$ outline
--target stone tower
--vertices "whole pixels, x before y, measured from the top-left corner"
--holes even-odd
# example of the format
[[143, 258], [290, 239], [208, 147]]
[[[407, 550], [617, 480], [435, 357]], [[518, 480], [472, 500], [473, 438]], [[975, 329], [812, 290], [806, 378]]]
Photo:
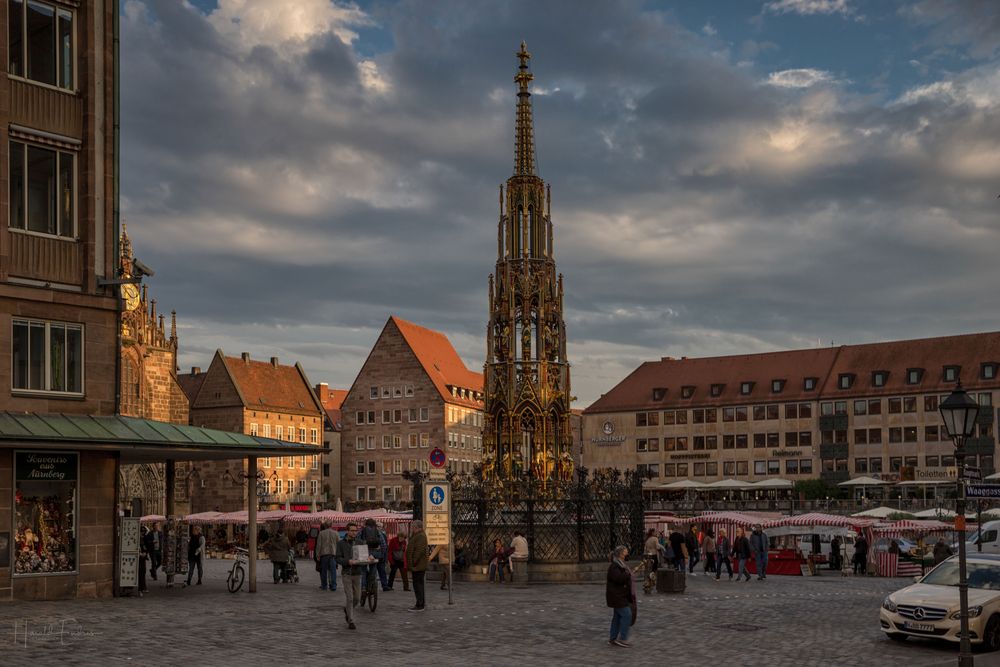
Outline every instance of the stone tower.
[[501, 185], [496, 272], [489, 277], [489, 318], [485, 370], [485, 403], [483, 477], [500, 483], [533, 477], [544, 488], [573, 476], [572, 433], [570, 426], [570, 376], [566, 353], [562, 275], [557, 275], [553, 252], [553, 232], [550, 214], [551, 196], [549, 188], [537, 174], [530, 87], [533, 78], [528, 65], [530, 56], [523, 41], [517, 55], [520, 65], [514, 80], [517, 85], [514, 169], [505, 186]]

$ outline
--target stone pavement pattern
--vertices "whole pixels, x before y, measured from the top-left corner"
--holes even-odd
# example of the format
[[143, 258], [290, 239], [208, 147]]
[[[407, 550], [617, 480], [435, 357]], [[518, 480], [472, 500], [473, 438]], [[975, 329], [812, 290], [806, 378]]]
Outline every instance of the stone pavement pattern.
[[[357, 611], [357, 631], [349, 631], [344, 623], [342, 591], [320, 591], [312, 561], [299, 561], [300, 584], [272, 584], [270, 563], [260, 561], [258, 593], [227, 593], [224, 580], [232, 561], [208, 561], [204, 586], [165, 588], [162, 573], [143, 598], [0, 604], [0, 665], [289, 665], [353, 664], [448, 665], [531, 665], [672, 664], [683, 654], [683, 665], [804, 667], [905, 665], [919, 667], [955, 664], [956, 652], [950, 645], [911, 641], [900, 645], [885, 639], [878, 627], [878, 607], [885, 594], [908, 584], [908, 580], [859, 579], [835, 577], [771, 577], [765, 582], [734, 583], [702, 576], [689, 577], [685, 595], [641, 595], [631, 650], [607, 645], [610, 614], [604, 603], [604, 585], [552, 585], [527, 588], [484, 584], [459, 584], [454, 591], [455, 604], [450, 606], [435, 574], [428, 584], [428, 611], [408, 614], [414, 598], [396, 582], [396, 591], [381, 594], [377, 612]], [[977, 656], [976, 665], [1000, 665], [1000, 654]]]

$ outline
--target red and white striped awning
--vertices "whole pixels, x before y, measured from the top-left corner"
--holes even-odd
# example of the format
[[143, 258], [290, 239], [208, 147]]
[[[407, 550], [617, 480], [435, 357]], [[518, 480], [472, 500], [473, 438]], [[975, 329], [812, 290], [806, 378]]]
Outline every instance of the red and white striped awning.
[[909, 535], [922, 535], [934, 533], [944, 533], [954, 531], [954, 524], [933, 520], [920, 521], [906, 519], [887, 524], [879, 524], [873, 528], [873, 534], [877, 537], [891, 538]]
[[809, 513], [805, 514], [779, 518], [765, 524], [765, 528], [770, 528], [788, 526], [826, 526], [860, 528], [868, 527], [876, 523], [874, 520], [821, 513]]

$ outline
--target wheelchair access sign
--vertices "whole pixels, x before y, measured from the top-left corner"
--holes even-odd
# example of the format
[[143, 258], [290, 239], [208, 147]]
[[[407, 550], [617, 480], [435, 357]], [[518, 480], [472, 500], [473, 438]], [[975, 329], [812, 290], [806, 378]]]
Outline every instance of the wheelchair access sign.
[[434, 545], [448, 545], [450, 541], [451, 530], [450, 523], [450, 483], [441, 481], [432, 481], [423, 483], [423, 513], [425, 529], [428, 543]]

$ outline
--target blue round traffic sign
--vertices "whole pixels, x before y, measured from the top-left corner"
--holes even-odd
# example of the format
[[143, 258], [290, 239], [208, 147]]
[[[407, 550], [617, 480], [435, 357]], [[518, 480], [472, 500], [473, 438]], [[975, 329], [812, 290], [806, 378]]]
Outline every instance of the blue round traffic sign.
[[446, 463], [446, 457], [445, 453], [442, 449], [435, 447], [437, 448], [432, 449], [429, 455], [430, 464], [436, 468], [444, 467]]
[[430, 487], [428, 494], [428, 498], [433, 505], [441, 505], [444, 503], [446, 496], [444, 489], [442, 486], [435, 485]]

